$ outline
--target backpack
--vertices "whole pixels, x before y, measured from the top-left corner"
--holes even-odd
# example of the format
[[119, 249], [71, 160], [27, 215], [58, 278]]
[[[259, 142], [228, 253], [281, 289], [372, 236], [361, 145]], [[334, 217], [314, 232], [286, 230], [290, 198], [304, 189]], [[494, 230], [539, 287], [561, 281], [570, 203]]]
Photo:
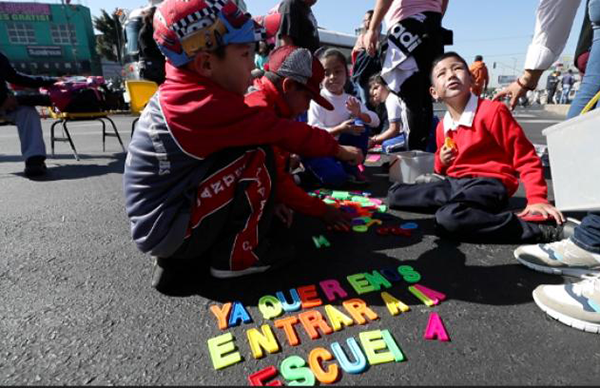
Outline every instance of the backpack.
[[78, 113], [91, 112], [99, 112], [104, 110], [105, 98], [100, 88], [105, 85], [104, 77], [99, 76], [91, 76], [87, 77], [70, 77], [58, 82], [51, 86], [40, 88], [42, 92], [48, 94], [54, 108], [58, 112]]

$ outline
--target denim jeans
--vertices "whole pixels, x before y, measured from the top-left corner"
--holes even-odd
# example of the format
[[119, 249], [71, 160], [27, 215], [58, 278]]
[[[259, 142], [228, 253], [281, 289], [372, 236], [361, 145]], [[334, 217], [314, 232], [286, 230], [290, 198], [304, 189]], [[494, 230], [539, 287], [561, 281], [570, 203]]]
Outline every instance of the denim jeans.
[[572, 86], [568, 85], [570, 86], [565, 86], [563, 87], [560, 99], [560, 104], [568, 104], [569, 102], [569, 95], [572, 88]]
[[40, 117], [35, 107], [19, 105], [16, 110], [4, 114], [4, 116], [16, 125], [18, 129], [18, 133], [21, 145], [21, 152], [25, 160], [33, 156], [46, 156], [46, 152]]
[[600, 90], [600, 0], [590, 0], [588, 5], [589, 15], [593, 30], [593, 39], [590, 54], [586, 68], [585, 74], [579, 89], [575, 96], [567, 116], [567, 120], [580, 114], [585, 106]]
[[585, 217], [584, 217], [581, 224], [575, 228], [574, 236], [572, 238], [573, 242], [580, 247], [595, 254], [600, 254], [600, 213], [590, 213]]

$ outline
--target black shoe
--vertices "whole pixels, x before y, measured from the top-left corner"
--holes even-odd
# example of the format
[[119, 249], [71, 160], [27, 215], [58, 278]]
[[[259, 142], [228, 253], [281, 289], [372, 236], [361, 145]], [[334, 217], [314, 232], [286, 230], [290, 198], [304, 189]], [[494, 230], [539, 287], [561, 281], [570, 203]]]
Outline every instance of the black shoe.
[[28, 178], [34, 177], [41, 176], [46, 174], [47, 168], [45, 164], [45, 156], [37, 155], [39, 156], [33, 156], [29, 158], [25, 161], [25, 167], [24, 172], [25, 176], [30, 177]]
[[179, 294], [188, 286], [193, 274], [194, 274], [193, 267], [190, 262], [186, 260], [168, 259], [154, 257], [151, 285], [158, 291], [164, 294], [171, 295]]
[[547, 243], [561, 240], [572, 237], [575, 229], [581, 222], [572, 218], [567, 218], [565, 223], [561, 225], [554, 223], [549, 224], [539, 223], [538, 226], [541, 232], [540, 242]]

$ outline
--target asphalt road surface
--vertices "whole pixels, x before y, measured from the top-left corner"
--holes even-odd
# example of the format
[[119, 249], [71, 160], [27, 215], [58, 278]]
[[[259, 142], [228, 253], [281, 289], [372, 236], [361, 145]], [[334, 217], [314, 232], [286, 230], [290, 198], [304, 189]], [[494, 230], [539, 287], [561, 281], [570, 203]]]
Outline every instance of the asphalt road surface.
[[[276, 378], [287, 384], [281, 373], [282, 361], [296, 355], [307, 362], [312, 350], [321, 347], [330, 351], [336, 341], [350, 355], [346, 339], [353, 338], [364, 348], [378, 343], [366, 344], [365, 333], [387, 329], [406, 359], [368, 366], [362, 373], [352, 374], [340, 369], [336, 385], [597, 385], [600, 381], [600, 347], [596, 336], [573, 329], [546, 317], [532, 300], [531, 293], [536, 286], [573, 280], [537, 273], [518, 264], [511, 254], [516, 246], [456, 243], [435, 237], [431, 215], [392, 211], [385, 224], [416, 222], [419, 227], [411, 237], [379, 237], [375, 232], [346, 234], [329, 232], [317, 221], [302, 219], [288, 240], [296, 246], [298, 259], [283, 269], [252, 278], [219, 282], [201, 274], [184, 295], [166, 296], [150, 288], [151, 258], [137, 251], [130, 238], [122, 192], [123, 154], [115, 138], [108, 138], [106, 152], [102, 151], [100, 124], [88, 122], [72, 123], [72, 137], [82, 160], [76, 162], [66, 142], [56, 144], [56, 157], [48, 159], [49, 175], [36, 181], [25, 178], [15, 127], [0, 127], [0, 221], [0, 384], [5, 385], [249, 385], [248, 376], [273, 364], [280, 371]], [[281, 291], [289, 299], [289, 290], [315, 285], [317, 297], [348, 317], [350, 313], [343, 303], [360, 297], [379, 318], [344, 328], [312, 340], [302, 324], [295, 325], [300, 343], [291, 347], [284, 333], [258, 311], [260, 298]], [[359, 294], [349, 283], [348, 276], [408, 264], [422, 276], [418, 283], [447, 295], [438, 306], [428, 307], [407, 290], [411, 283], [403, 279], [380, 285], [381, 290]], [[240, 361], [219, 370], [214, 369], [207, 341], [231, 332]], [[540, 130], [561, 120], [538, 109], [518, 111], [517, 116], [533, 143], [544, 143]], [[254, 359], [247, 335], [268, 324], [277, 340], [278, 352]], [[209, 306], [238, 301], [244, 308], [235, 308], [238, 325], [221, 331]], [[423, 339], [431, 312], [440, 316], [451, 341]], [[378, 164], [367, 168], [374, 182], [367, 190], [382, 198], [389, 184], [385, 170]], [[381, 297], [382, 290], [407, 304], [411, 310], [392, 317]], [[328, 302], [319, 284], [326, 280], [336, 280], [347, 295]], [[324, 305], [288, 313], [276, 319], [302, 316], [308, 323], [318, 310], [332, 323]], [[113, 116], [124, 141], [128, 143], [132, 116]], [[317, 249], [311, 240], [313, 235], [325, 235], [332, 246]], [[522, 190], [510, 204], [516, 209], [524, 205]], [[48, 151], [50, 120], [43, 120]], [[323, 361], [324, 368], [339, 362]], [[295, 371], [286, 370], [286, 378]]]

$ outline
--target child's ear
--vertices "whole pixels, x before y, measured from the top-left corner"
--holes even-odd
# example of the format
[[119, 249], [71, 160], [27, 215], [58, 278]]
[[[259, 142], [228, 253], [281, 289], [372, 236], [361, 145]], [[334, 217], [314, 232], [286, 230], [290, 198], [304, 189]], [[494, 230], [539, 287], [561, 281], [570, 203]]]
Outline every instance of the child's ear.
[[433, 100], [439, 101], [439, 96], [437, 92], [433, 86], [432, 85], [429, 89], [431, 96], [435, 99]]
[[284, 93], [288, 93], [292, 91], [296, 90], [297, 86], [295, 81], [290, 78], [284, 78], [282, 82], [282, 89]]
[[212, 76], [213, 66], [211, 54], [204, 52], [200, 52], [194, 57], [193, 64], [194, 68], [196, 72], [203, 76], [208, 77]]

